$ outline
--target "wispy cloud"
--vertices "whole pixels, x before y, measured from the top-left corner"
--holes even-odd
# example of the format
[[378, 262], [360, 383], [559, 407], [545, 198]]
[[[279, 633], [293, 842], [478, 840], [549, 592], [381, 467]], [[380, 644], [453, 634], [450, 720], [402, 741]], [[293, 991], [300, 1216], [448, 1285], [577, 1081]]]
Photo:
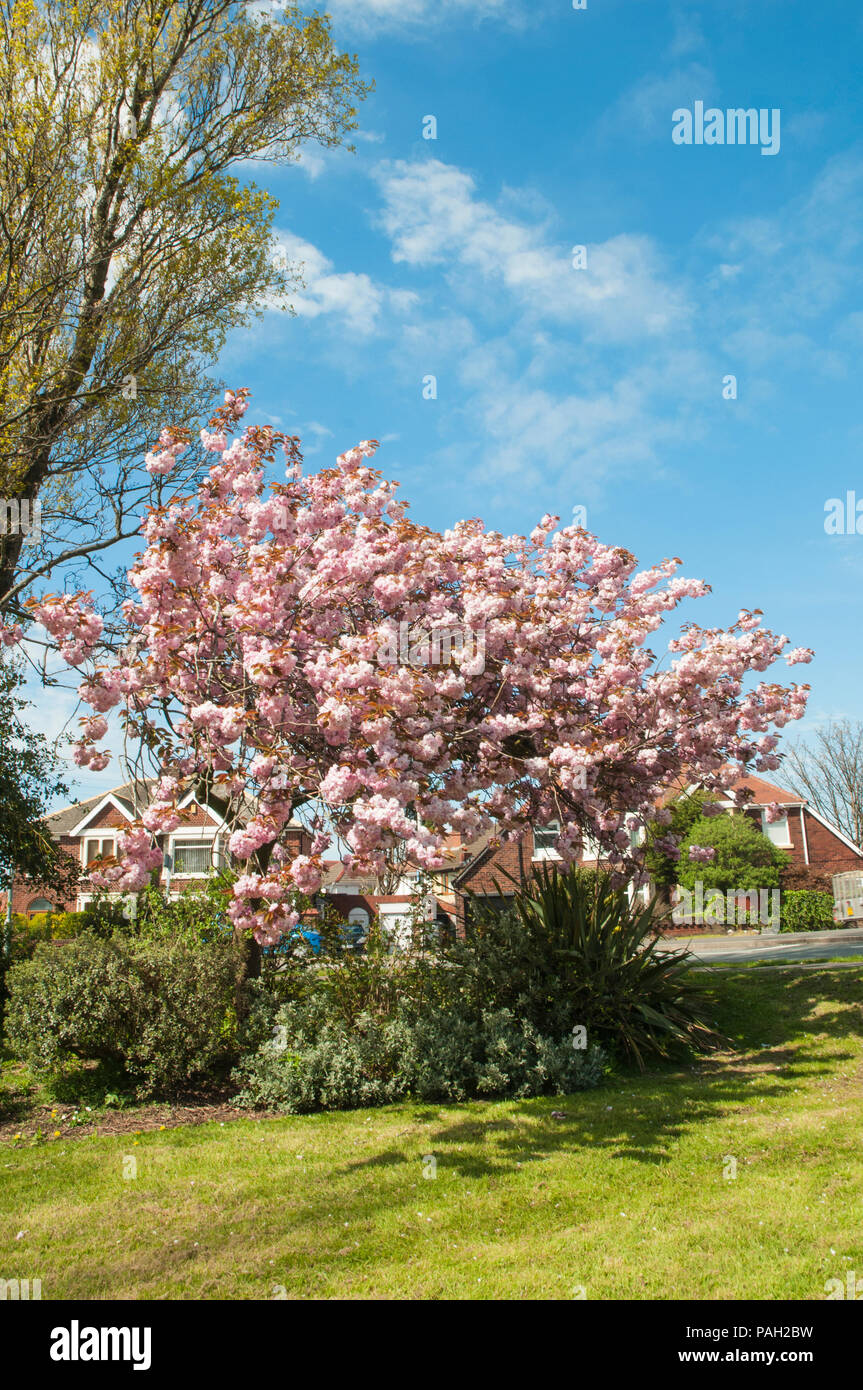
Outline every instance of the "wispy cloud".
[[313, 319], [328, 315], [336, 316], [340, 323], [354, 333], [363, 336], [376, 332], [382, 314], [387, 308], [403, 314], [417, 302], [413, 292], [389, 288], [374, 281], [368, 274], [349, 271], [338, 272], [331, 261], [313, 244], [289, 232], [280, 231], [277, 240], [289, 263], [299, 265], [305, 286], [291, 295], [291, 302], [298, 315]]
[[574, 268], [572, 246], [561, 237], [552, 241], [545, 226], [518, 220], [478, 196], [474, 178], [455, 166], [435, 161], [382, 163], [375, 173], [385, 203], [379, 222], [391, 240], [393, 260], [424, 268], [445, 265], [449, 279], [463, 271], [465, 291], [477, 278], [507, 293], [516, 309], [537, 319], [564, 322], [592, 338], [614, 341], [665, 334], [684, 322], [689, 312], [685, 296], [663, 273], [660, 257], [648, 237], [626, 233], [586, 247], [586, 266]]
[[670, 142], [673, 110], [690, 106], [698, 99], [710, 104], [718, 97], [718, 84], [711, 70], [699, 61], [684, 65], [673, 66], [669, 71], [648, 73], [620, 95], [597, 121], [597, 135], [605, 140], [624, 138], [630, 143], [639, 143], [650, 140], [664, 139]]

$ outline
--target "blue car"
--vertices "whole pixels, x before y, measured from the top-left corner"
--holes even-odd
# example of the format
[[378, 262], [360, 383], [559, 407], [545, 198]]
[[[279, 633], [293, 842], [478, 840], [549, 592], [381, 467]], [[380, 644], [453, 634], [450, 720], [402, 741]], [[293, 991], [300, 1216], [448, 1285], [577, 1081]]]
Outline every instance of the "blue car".
[[[300, 940], [308, 946], [315, 957], [326, 954], [322, 933], [310, 928], [294, 928], [277, 946], [264, 947], [263, 954], [271, 956], [285, 955], [290, 953], [293, 944]], [[365, 943], [366, 935], [365, 928], [357, 924], [347, 924], [339, 929], [344, 948], [351, 950], [360, 950]]]

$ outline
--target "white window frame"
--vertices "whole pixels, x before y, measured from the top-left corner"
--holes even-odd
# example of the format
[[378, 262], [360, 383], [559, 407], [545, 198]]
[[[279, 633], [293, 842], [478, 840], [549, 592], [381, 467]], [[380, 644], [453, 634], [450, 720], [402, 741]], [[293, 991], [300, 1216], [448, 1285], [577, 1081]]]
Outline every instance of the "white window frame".
[[[194, 827], [183, 831], [179, 830], [170, 836], [167, 852], [170, 857], [170, 877], [184, 879], [206, 879], [220, 867], [222, 860], [220, 838], [210, 827]], [[186, 848], [210, 848], [210, 867], [205, 871], [194, 871], [177, 868], [177, 849]]]
[[[117, 830], [112, 830], [107, 834], [103, 835], [100, 831], [95, 834], [86, 834], [82, 841], [81, 856], [82, 867], [86, 868], [96, 859], [116, 856], [117, 848]], [[91, 858], [89, 854], [89, 847], [93, 844], [97, 845], [97, 851]], [[111, 849], [106, 853], [103, 847], [110, 843]]]
[[558, 851], [551, 845], [538, 845], [537, 840], [538, 835], [548, 832], [550, 838], [557, 838], [562, 831], [559, 819], [554, 819], [543, 826], [534, 826], [533, 831], [533, 847], [532, 862], [550, 860], [559, 861], [561, 857]]
[[[780, 819], [768, 823], [766, 817], [766, 810], [762, 810], [761, 817], [761, 826], [762, 832], [776, 847], [790, 849], [793, 845], [790, 833], [790, 818], [786, 809]], [[776, 836], [782, 831], [784, 821], [785, 839], [780, 839]]]

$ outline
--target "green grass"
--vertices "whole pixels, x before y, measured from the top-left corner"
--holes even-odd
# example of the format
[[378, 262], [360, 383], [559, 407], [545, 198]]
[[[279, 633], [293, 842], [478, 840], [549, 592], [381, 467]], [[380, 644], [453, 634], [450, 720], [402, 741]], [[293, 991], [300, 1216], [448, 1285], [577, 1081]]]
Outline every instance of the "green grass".
[[[863, 1146], [863, 967], [858, 970], [725, 974], [713, 983], [721, 1023], [735, 1047], [717, 1057], [637, 1075], [620, 1074], [604, 1089], [567, 1098], [445, 1106], [408, 1104], [377, 1111], [245, 1120], [107, 1137], [69, 1138], [28, 1147], [3, 1144], [0, 1270], [5, 1278], [42, 1278], [42, 1299], [267, 1298], [503, 1298], [572, 1298], [580, 1285], [589, 1299], [823, 1299], [825, 1280], [863, 1269]], [[137, 1178], [122, 1176], [129, 1157], [137, 1163]], [[725, 1178], [731, 1156], [737, 1160], [737, 1179]]]

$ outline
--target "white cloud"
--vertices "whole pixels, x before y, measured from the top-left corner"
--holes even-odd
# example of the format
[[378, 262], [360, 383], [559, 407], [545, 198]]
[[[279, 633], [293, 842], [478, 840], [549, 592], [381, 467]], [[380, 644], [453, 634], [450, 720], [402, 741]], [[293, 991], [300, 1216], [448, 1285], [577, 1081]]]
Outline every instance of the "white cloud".
[[675, 58], [683, 57], [705, 48], [705, 40], [699, 16], [695, 14], [678, 11], [673, 16], [674, 31], [671, 43], [669, 47], [669, 56]]
[[316, 246], [288, 232], [278, 232], [278, 240], [290, 263], [299, 264], [305, 287], [291, 294], [291, 301], [298, 315], [311, 319], [334, 314], [352, 333], [368, 336], [376, 331], [380, 317], [387, 308], [400, 314], [408, 311], [416, 302], [416, 295], [409, 291], [390, 289], [377, 283], [365, 273], [335, 271], [332, 263]]
[[463, 421], [475, 437], [466, 452], [480, 460], [474, 475], [487, 489], [498, 483], [505, 499], [517, 477], [519, 488], [541, 487], [552, 477], [561, 488], [573, 488], [573, 502], [596, 494], [604, 480], [612, 476], [617, 482], [648, 467], [655, 475], [663, 470], [663, 451], [670, 446], [699, 440], [703, 431], [703, 405], [716, 390], [707, 359], [695, 350], [669, 348], [657, 357], [622, 371], [610, 365], [579, 374], [569, 388], [551, 383], [541, 369], [534, 374], [533, 363], [521, 364], [511, 342], [484, 344], [462, 360], [461, 379], [469, 394]]
[[689, 309], [681, 289], [665, 278], [658, 253], [647, 236], [623, 234], [587, 247], [587, 268], [573, 268], [572, 247], [562, 240], [551, 242], [544, 227], [513, 218], [477, 196], [475, 179], [465, 171], [437, 160], [412, 162], [402, 161], [380, 165], [375, 174], [385, 201], [380, 223], [391, 240], [393, 260], [423, 267], [442, 264], [464, 273], [475, 284], [477, 277], [507, 291], [516, 307], [533, 318], [567, 323], [587, 337], [616, 341], [667, 333], [687, 320]]
[[[757, 370], [785, 368], [836, 375], [856, 368], [853, 334], [848, 332], [847, 312], [856, 301], [863, 244], [863, 159], [855, 154], [833, 157], [805, 192], [781, 206], [773, 216], [730, 220], [710, 235], [706, 244], [718, 254], [722, 293], [715, 304], [706, 306], [722, 337], [723, 346], [743, 364]], [[706, 282], [714, 291], [719, 283], [716, 272]]]

